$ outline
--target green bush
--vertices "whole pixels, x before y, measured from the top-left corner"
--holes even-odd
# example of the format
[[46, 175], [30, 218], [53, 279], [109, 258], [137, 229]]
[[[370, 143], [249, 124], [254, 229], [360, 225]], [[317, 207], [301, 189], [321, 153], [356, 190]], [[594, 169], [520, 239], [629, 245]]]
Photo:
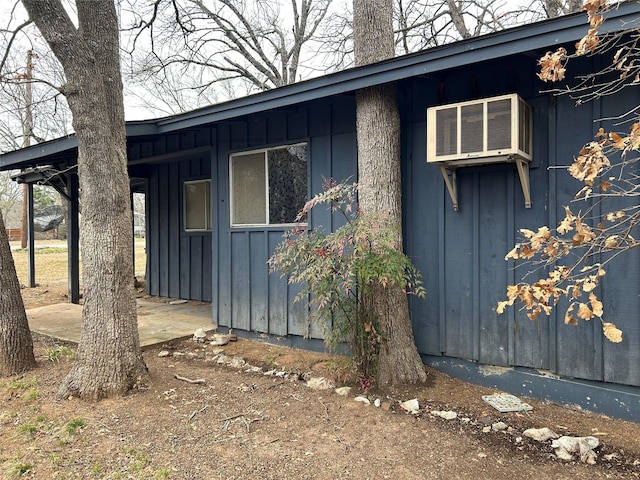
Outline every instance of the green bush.
[[[270, 270], [280, 272], [282, 276], [288, 276], [288, 282], [302, 284], [302, 289], [295, 299], [307, 301], [310, 311], [310, 320], [318, 323], [325, 337], [326, 343], [331, 349], [344, 342], [348, 342], [363, 384], [368, 385], [375, 376], [380, 345], [383, 341], [378, 318], [373, 314], [374, 285], [403, 288], [405, 292], [423, 298], [426, 293], [417, 270], [408, 257], [396, 249], [400, 226], [389, 223], [388, 217], [380, 215], [363, 215], [356, 206], [357, 184], [337, 183], [330, 179], [324, 183], [322, 192], [309, 201], [298, 215], [295, 228], [285, 234], [284, 239], [276, 248], [269, 262]], [[322, 205], [328, 206], [333, 214], [343, 217], [345, 224], [333, 232], [326, 233], [321, 226], [309, 231], [303, 223], [310, 212]]]

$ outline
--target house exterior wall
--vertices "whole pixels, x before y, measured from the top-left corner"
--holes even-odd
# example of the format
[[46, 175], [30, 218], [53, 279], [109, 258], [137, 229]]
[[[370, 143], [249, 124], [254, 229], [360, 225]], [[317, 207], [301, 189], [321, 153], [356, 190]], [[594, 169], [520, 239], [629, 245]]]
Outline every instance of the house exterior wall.
[[[632, 252], [610, 267], [600, 290], [607, 321], [615, 322], [624, 332], [624, 342], [613, 345], [603, 338], [599, 321], [581, 322], [578, 327], [564, 325], [564, 302], [550, 316], [531, 321], [516, 307], [499, 316], [495, 311], [498, 301], [504, 299], [506, 285], [518, 282], [527, 269], [517, 269], [503, 258], [518, 240], [517, 229], [555, 226], [580, 185], [557, 165], [566, 165], [601, 126], [590, 119], [614, 116], [640, 101], [635, 90], [576, 107], [572, 99], [539, 92], [547, 87], [536, 79], [534, 61], [524, 55], [497, 62], [483, 62], [481, 69], [474, 65], [436, 75], [411, 78], [398, 83], [399, 101], [403, 126], [402, 137], [405, 250], [423, 274], [427, 300], [411, 299], [411, 313], [418, 350], [423, 354], [466, 359], [485, 364], [543, 369], [563, 376], [640, 386], [640, 327], [636, 312], [640, 310], [640, 252]], [[343, 95], [282, 110], [266, 112], [142, 143], [131, 150], [142, 158], [156, 155], [164, 161], [145, 166], [148, 183], [148, 287], [151, 294], [212, 302], [212, 317], [220, 326], [281, 336], [322, 337], [318, 327], [309, 323], [304, 302], [293, 303], [298, 288], [268, 271], [266, 261], [281, 240], [285, 227], [230, 227], [229, 155], [244, 151], [307, 141], [309, 198], [320, 191], [324, 178], [357, 178], [354, 96]], [[494, 164], [458, 169], [459, 211], [454, 211], [438, 166], [426, 163], [426, 109], [431, 106], [499, 95], [517, 92], [533, 109], [533, 161], [530, 168], [531, 208], [526, 209], [515, 164]], [[187, 233], [182, 230], [182, 181], [211, 178], [212, 233]], [[310, 221], [312, 227], [336, 228], [338, 222], [328, 213], [316, 212]], [[573, 63], [573, 68], [592, 68], [583, 61]]]
[[[290, 226], [248, 227], [230, 227], [229, 155], [243, 151], [306, 142], [310, 161], [308, 169], [309, 198], [320, 191], [324, 179], [330, 177], [356, 179], [357, 160], [356, 155], [354, 97], [346, 95], [284, 111], [276, 111], [236, 121], [215, 124], [191, 137], [176, 136], [134, 147], [133, 161], [137, 152], [147, 152], [141, 159], [157, 156], [163, 158], [172, 151], [177, 153], [171, 160], [145, 167], [135, 174], [148, 177], [148, 291], [153, 295], [182, 298], [212, 302], [213, 317], [220, 326], [281, 336], [290, 335], [319, 338], [322, 334], [316, 325], [309, 325], [305, 302], [293, 302], [299, 288], [268, 272], [267, 260]], [[207, 178], [212, 180], [211, 198], [212, 222], [212, 232], [184, 232], [182, 225], [182, 182]], [[318, 213], [311, 219], [312, 225], [333, 228], [337, 221], [328, 214]], [[210, 145], [210, 150], [202, 151], [205, 145]], [[187, 153], [195, 148], [198, 153]]]
[[[637, 89], [576, 107], [570, 98], [537, 93], [546, 87], [536, 80], [530, 63], [523, 58], [507, 62], [483, 65], [482, 69], [464, 69], [448, 72], [447, 77], [413, 80], [402, 88], [404, 180], [404, 215], [406, 251], [423, 274], [427, 293], [426, 300], [412, 299], [411, 308], [416, 342], [421, 353], [473, 360], [483, 364], [529, 367], [546, 370], [565, 376], [640, 386], [640, 324], [636, 313], [640, 308], [640, 252], [630, 252], [610, 266], [599, 290], [605, 309], [605, 321], [611, 321], [624, 331], [624, 342], [615, 345], [603, 338], [600, 321], [582, 322], [576, 327], [563, 324], [567, 302], [561, 302], [549, 318], [543, 314], [533, 322], [516, 306], [499, 315], [495, 311], [498, 301], [504, 300], [506, 285], [517, 283], [528, 271], [527, 267], [514, 269], [513, 261], [506, 262], [503, 258], [518, 240], [517, 231], [522, 228], [536, 229], [544, 224], [553, 227], [564, 217], [563, 205], [570, 205], [581, 184], [556, 166], [569, 165], [584, 144], [592, 139], [601, 124], [591, 119], [617, 116], [640, 101]], [[530, 171], [532, 209], [526, 209], [515, 164], [496, 164], [458, 169], [458, 189], [459, 211], [454, 211], [439, 169], [426, 163], [426, 108], [430, 106], [517, 92], [534, 108], [534, 156]], [[572, 208], [585, 210], [585, 206], [576, 204]], [[584, 62], [571, 67], [585, 68]]]

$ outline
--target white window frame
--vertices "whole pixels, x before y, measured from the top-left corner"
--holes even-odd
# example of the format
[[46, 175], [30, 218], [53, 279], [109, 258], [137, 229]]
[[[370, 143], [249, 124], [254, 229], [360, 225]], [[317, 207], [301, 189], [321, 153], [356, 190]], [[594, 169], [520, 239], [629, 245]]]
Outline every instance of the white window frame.
[[[295, 147], [302, 146], [306, 147], [307, 161], [307, 175], [308, 177], [309, 159], [309, 142], [300, 142], [298, 143], [288, 144], [265, 148], [235, 152], [229, 155], [229, 190], [230, 194], [229, 203], [229, 216], [230, 226], [234, 228], [267, 227], [292, 226], [296, 224], [295, 222], [287, 223], [270, 223], [269, 214], [269, 167], [267, 155], [269, 151], [284, 149], [290, 147]], [[265, 213], [266, 223], [235, 223], [233, 218], [234, 214], [233, 169], [233, 165], [234, 157], [256, 154], [262, 153], [264, 157], [265, 183]], [[306, 225], [306, 222], [299, 222], [298, 225]]]
[[[182, 186], [183, 214], [183, 230], [186, 232], [210, 232], [212, 228], [211, 223], [211, 179], [199, 179], [197, 180], [193, 180], [183, 181]], [[205, 184], [209, 187], [205, 191], [204, 208], [205, 206], [205, 228], [188, 228], [187, 223], [187, 206], [188, 208], [185, 192], [186, 187], [191, 184]]]

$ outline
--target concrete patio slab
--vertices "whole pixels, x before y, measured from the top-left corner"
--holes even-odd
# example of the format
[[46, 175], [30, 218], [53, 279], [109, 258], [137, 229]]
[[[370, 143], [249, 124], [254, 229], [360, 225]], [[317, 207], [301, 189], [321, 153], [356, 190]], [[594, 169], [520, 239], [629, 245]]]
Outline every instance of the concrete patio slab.
[[[202, 328], [206, 331], [216, 330], [217, 325], [212, 322], [212, 315], [211, 305], [200, 302], [190, 302], [174, 305], [163, 302], [156, 302], [138, 299], [137, 303], [138, 323], [141, 347], [147, 347], [164, 343], [172, 340], [192, 336], [195, 330]], [[78, 344], [80, 337], [82, 306], [69, 303], [61, 303], [26, 310], [31, 331]]]

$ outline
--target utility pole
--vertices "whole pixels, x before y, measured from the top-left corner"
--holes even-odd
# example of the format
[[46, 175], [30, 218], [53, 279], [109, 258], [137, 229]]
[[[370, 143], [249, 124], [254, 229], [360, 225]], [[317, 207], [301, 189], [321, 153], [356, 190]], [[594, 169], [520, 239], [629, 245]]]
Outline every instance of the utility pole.
[[[25, 87], [25, 114], [23, 122], [23, 148], [30, 146], [30, 142], [33, 130], [32, 103], [32, 77], [34, 53], [31, 49], [27, 51], [27, 64], [26, 73], [24, 77], [26, 82]], [[21, 242], [22, 249], [27, 248], [28, 232], [27, 226], [28, 224], [28, 206], [29, 186], [25, 183], [23, 186], [22, 223]]]

